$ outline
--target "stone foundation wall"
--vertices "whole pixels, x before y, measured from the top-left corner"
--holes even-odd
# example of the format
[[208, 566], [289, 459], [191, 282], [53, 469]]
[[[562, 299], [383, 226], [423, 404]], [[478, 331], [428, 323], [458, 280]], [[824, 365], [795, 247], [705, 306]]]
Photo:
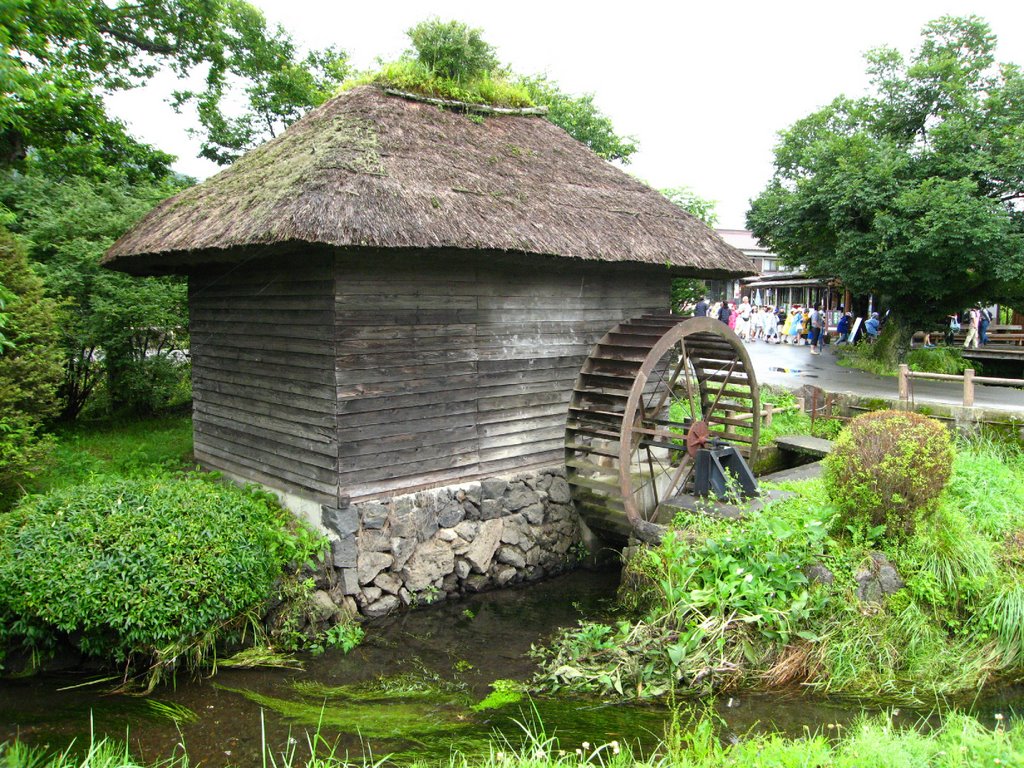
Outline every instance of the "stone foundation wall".
[[456, 594], [481, 591], [539, 579], [570, 569], [579, 561], [582, 549], [580, 523], [571, 501], [564, 468], [553, 468], [506, 478], [498, 478], [342, 507], [322, 509], [322, 522], [332, 540], [333, 561], [339, 592], [354, 599], [362, 615], [380, 617], [404, 606], [431, 603]]

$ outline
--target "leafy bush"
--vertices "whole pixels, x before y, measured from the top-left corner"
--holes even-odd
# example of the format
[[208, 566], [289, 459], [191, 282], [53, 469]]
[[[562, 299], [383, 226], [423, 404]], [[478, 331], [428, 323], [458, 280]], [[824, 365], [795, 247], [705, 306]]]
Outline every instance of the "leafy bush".
[[910, 369], [914, 371], [959, 375], [969, 368], [978, 369], [978, 363], [963, 358], [963, 349], [956, 347], [937, 347], [916, 349], [908, 352], [905, 359]]
[[154, 669], [175, 663], [179, 655], [197, 662], [229, 630], [243, 626], [246, 613], [256, 610], [267, 597], [286, 563], [313, 557], [322, 540], [303, 529], [295, 529], [295, 521], [267, 493], [225, 485], [199, 474], [161, 475], [135, 479], [96, 478], [85, 484], [26, 498], [0, 522], [0, 648], [16, 642], [34, 652], [44, 651], [55, 633], [63, 633], [85, 654], [119, 662], [153, 661]]
[[881, 527], [888, 536], [898, 537], [912, 533], [918, 517], [929, 514], [950, 477], [953, 451], [949, 435], [940, 422], [917, 414], [894, 411], [879, 411], [859, 416], [840, 434], [824, 464], [824, 479], [830, 498], [840, 511], [839, 524], [864, 529]]
[[494, 48], [482, 39], [482, 30], [468, 27], [465, 23], [452, 20], [444, 22], [436, 18], [421, 22], [406, 32], [414, 46], [411, 52], [419, 62], [440, 76], [460, 82], [472, 79], [499, 68]]

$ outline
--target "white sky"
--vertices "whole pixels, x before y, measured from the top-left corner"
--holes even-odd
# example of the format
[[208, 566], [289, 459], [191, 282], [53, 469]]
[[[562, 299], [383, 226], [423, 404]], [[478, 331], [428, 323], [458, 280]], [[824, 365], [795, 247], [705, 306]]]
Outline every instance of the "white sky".
[[[772, 174], [772, 152], [777, 132], [842, 93], [857, 97], [867, 88], [863, 52], [878, 45], [891, 45], [906, 53], [917, 46], [922, 25], [942, 15], [978, 15], [987, 20], [1000, 40], [996, 59], [1024, 65], [1024, 3], [1019, 0], [862, 0], [858, 2], [741, 0], [721, 3], [635, 0], [631, 3], [538, 1], [496, 2], [485, 0], [392, 0], [370, 4], [327, 0], [249, 0], [266, 12], [269, 22], [282, 24], [302, 47], [341, 46], [358, 67], [370, 67], [376, 58], [395, 59], [408, 45], [404, 31], [425, 18], [457, 19], [482, 29], [502, 60], [523, 74], [547, 72], [569, 93], [595, 92], [598, 107], [611, 117], [619, 133], [635, 135], [641, 145], [627, 169], [659, 188], [684, 185], [718, 202], [719, 226], [742, 228], [748, 203], [765, 185]], [[163, 101], [172, 86], [169, 78], [139, 92], [118, 95], [110, 102], [136, 136], [178, 156], [177, 170], [204, 179], [218, 167], [195, 157], [199, 144], [186, 136], [189, 118], [175, 115]]]

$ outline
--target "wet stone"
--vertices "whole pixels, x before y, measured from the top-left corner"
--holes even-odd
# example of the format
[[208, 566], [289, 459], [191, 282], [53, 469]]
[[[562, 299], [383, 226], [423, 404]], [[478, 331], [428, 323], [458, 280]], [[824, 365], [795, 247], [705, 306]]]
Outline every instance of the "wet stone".
[[454, 568], [454, 573], [460, 581], [468, 578], [471, 572], [471, 565], [464, 559], [460, 558], [456, 560]]
[[499, 563], [506, 564], [518, 568], [523, 568], [526, 564], [525, 556], [519, 549], [513, 546], [503, 546], [498, 549], [496, 556]]
[[382, 617], [399, 608], [401, 604], [399, 598], [393, 595], [387, 595], [363, 608], [363, 612], [367, 617], [374, 618]]
[[378, 575], [374, 581], [374, 585], [380, 588], [386, 593], [396, 595], [403, 586], [401, 580], [394, 574], [387, 572], [383, 572]]
[[489, 520], [502, 517], [504, 513], [504, 509], [500, 501], [496, 499], [484, 499], [482, 503], [479, 515], [481, 520]]
[[356, 568], [337, 568], [336, 571], [338, 581], [338, 585], [343, 594], [348, 595], [354, 595], [359, 591], [358, 572]]
[[463, 506], [456, 502], [452, 501], [445, 505], [437, 515], [437, 523], [442, 528], [451, 528], [458, 524], [465, 518], [466, 512]]
[[359, 537], [359, 547], [361, 551], [383, 552], [387, 552], [391, 550], [391, 537], [385, 530], [364, 530]]
[[480, 485], [482, 497], [483, 501], [500, 499], [508, 487], [507, 481], [501, 479], [494, 478], [483, 480]]
[[333, 540], [331, 544], [333, 561], [335, 568], [354, 568], [357, 564], [358, 548], [355, 536], [349, 536], [342, 539]]
[[571, 499], [570, 487], [565, 479], [558, 477], [552, 478], [548, 491], [548, 495], [551, 502], [558, 504], [568, 504]]
[[383, 528], [388, 519], [389, 512], [387, 507], [378, 503], [368, 503], [360, 506], [359, 511], [363, 529], [379, 529]]
[[417, 546], [417, 540], [414, 538], [396, 538], [391, 539], [390, 545], [394, 558], [393, 569], [397, 571], [402, 569], [415, 551]]
[[372, 552], [361, 552], [358, 557], [358, 575], [359, 583], [365, 585], [373, 581], [381, 571], [389, 567], [393, 564], [394, 560], [391, 555], [383, 553], [370, 551]]
[[511, 566], [506, 566], [497, 570], [494, 577], [495, 584], [500, 587], [507, 585], [515, 579], [518, 573], [516, 568]]
[[321, 521], [326, 529], [333, 531], [343, 538], [356, 532], [359, 526], [359, 518], [357, 509], [349, 506], [339, 508], [333, 507], [321, 506]]
[[465, 581], [465, 586], [468, 591], [477, 592], [484, 591], [489, 587], [491, 582], [489, 577], [484, 574], [471, 574]]
[[538, 503], [524, 507], [520, 512], [531, 525], [539, 525], [543, 523], [544, 515], [544, 504]]

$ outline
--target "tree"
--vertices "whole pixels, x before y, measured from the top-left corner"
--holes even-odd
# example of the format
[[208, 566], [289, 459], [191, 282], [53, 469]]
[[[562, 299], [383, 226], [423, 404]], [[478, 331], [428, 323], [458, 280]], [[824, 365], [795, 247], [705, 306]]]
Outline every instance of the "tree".
[[[121, 124], [106, 113], [100, 94], [137, 87], [165, 68], [183, 78], [199, 67], [206, 67], [205, 89], [176, 93], [175, 106], [195, 101], [207, 140], [203, 152], [222, 161], [297, 118], [303, 111], [323, 101], [346, 72], [344, 53], [333, 49], [313, 53], [299, 62], [290, 37], [279, 28], [270, 32], [261, 13], [243, 0], [9, 0], [0, 7], [0, 77], [6, 85], [0, 98], [0, 166], [24, 161], [30, 148], [64, 158], [70, 173], [92, 173], [113, 167], [140, 167], [165, 176], [171, 157], [132, 139]], [[241, 117], [227, 117], [226, 104], [240, 100], [246, 107]], [[235, 98], [236, 88], [244, 91], [244, 99]]]
[[0, 204], [15, 212], [9, 226], [21, 239], [38, 268], [50, 297], [64, 302], [69, 310], [60, 326], [60, 341], [64, 355], [64, 375], [59, 391], [62, 418], [75, 418], [104, 381], [112, 406], [151, 411], [174, 385], [166, 357], [176, 344], [188, 343], [181, 330], [188, 327], [185, 284], [182, 278], [138, 278], [101, 268], [98, 262], [108, 247], [151, 207], [189, 182], [185, 180], [137, 182], [114, 178], [62, 177], [51, 168], [40, 167], [40, 158], [28, 158], [27, 173], [0, 175]]
[[1016, 64], [995, 65], [995, 36], [981, 19], [944, 17], [923, 27], [921, 48], [907, 61], [893, 48], [879, 48], [866, 55], [873, 92], [860, 99], [839, 98], [785, 130], [775, 150], [775, 172], [766, 189], [752, 203], [746, 222], [756, 236], [790, 265], [803, 265], [810, 275], [839, 278], [853, 293], [874, 293], [891, 310], [902, 329], [932, 322], [977, 301], [1014, 301], [1024, 292], [1024, 77]]
[[615, 131], [611, 119], [599, 111], [594, 102], [594, 94], [570, 95], [561, 90], [558, 84], [545, 75], [520, 78], [520, 83], [525, 86], [533, 101], [538, 105], [548, 107], [547, 119], [564, 130], [604, 159], [629, 163], [629, 157], [638, 150], [636, 138], [629, 136], [619, 136]]
[[51, 444], [42, 433], [44, 421], [54, 413], [54, 391], [60, 379], [61, 357], [57, 337], [57, 327], [60, 317], [58, 305], [44, 296], [42, 282], [32, 271], [22, 248], [8, 232], [0, 226], [0, 285], [6, 298], [3, 311], [5, 317], [3, 338], [5, 342], [0, 352], [0, 509], [8, 507], [20, 482], [45, 456]]
[[[715, 210], [716, 201], [701, 197], [686, 185], [659, 190], [668, 200], [699, 219], [709, 227], [714, 227], [718, 220]], [[673, 278], [671, 286], [671, 307], [674, 312], [680, 313], [691, 311], [701, 299], [706, 298], [707, 286], [703, 280], [691, 278]]]
[[500, 69], [494, 48], [482, 39], [482, 30], [470, 27], [462, 22], [454, 21], [442, 22], [438, 17], [420, 23], [406, 32], [412, 43], [412, 49], [409, 53], [436, 74], [460, 82]]

